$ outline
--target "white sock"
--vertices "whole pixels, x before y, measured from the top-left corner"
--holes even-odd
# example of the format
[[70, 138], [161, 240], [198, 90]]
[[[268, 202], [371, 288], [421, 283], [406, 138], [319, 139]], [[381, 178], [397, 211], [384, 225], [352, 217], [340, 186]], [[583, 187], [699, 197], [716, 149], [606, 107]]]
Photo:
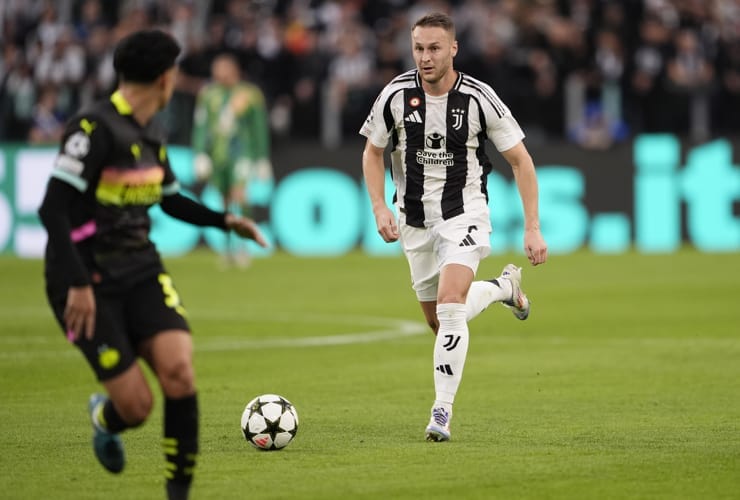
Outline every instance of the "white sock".
[[466, 320], [466, 304], [449, 303], [447, 304], [438, 304], [436, 309], [439, 326], [434, 348], [434, 363], [435, 405], [450, 405], [445, 408], [450, 411], [452, 405], [461, 380], [467, 353], [469, 337], [469, 332]]
[[466, 301], [466, 320], [469, 321], [474, 318], [494, 302], [506, 301], [511, 299], [512, 291], [511, 282], [507, 279], [497, 279], [498, 286], [490, 281], [475, 281], [471, 284]]

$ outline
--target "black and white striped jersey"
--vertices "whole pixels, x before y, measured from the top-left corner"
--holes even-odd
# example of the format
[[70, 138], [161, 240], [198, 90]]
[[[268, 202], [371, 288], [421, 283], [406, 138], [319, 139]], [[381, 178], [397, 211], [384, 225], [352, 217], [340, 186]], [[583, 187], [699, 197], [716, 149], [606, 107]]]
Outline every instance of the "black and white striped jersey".
[[485, 153], [485, 139], [491, 140], [498, 151], [505, 151], [517, 145], [525, 136], [506, 106], [488, 84], [459, 72], [454, 87], [444, 96], [425, 95], [417, 70], [411, 70], [398, 76], [385, 87], [376, 100], [369, 115], [360, 130], [360, 134], [366, 137], [377, 147], [384, 148], [391, 142], [391, 171], [396, 189], [394, 201], [406, 216], [406, 224], [417, 227], [430, 226], [441, 220], [449, 219], [465, 212], [488, 210], [486, 184], [486, 178], [491, 169], [491, 163]]

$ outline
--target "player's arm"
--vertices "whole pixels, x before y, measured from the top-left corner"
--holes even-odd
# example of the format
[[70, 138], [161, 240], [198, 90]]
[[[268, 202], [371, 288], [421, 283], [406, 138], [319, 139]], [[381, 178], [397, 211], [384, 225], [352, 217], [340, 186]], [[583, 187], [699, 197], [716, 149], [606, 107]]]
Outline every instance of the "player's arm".
[[376, 221], [377, 230], [385, 242], [393, 242], [397, 240], [399, 236], [398, 228], [395, 217], [385, 201], [385, 170], [383, 154], [384, 148], [377, 147], [368, 139], [365, 146], [362, 157], [362, 166], [365, 183], [371, 203], [372, 208]]
[[263, 179], [267, 179], [271, 178], [273, 174], [270, 159], [270, 130], [267, 107], [264, 96], [260, 90], [256, 88], [258, 98], [251, 114], [252, 129], [254, 132], [252, 138], [253, 142], [253, 160], [255, 163], [254, 169], [258, 178]]
[[163, 195], [160, 205], [163, 211], [173, 217], [188, 223], [199, 226], [210, 226], [232, 231], [245, 238], [252, 239], [257, 242], [260, 246], [267, 247], [267, 243], [257, 225], [252, 219], [231, 214], [212, 210], [204, 205], [185, 196], [179, 192], [179, 185], [170, 166], [166, 159], [164, 164], [165, 172], [165, 178], [163, 188]]
[[83, 333], [88, 340], [93, 336], [95, 324], [95, 313], [96, 307], [93, 291], [88, 273], [77, 250], [71, 238], [72, 229], [69, 216], [69, 209], [81, 195], [76, 189], [62, 181], [53, 178], [48, 182], [47, 190], [39, 210], [39, 217], [47, 232], [49, 249], [55, 258], [55, 263], [65, 270], [70, 286], [68, 290], [64, 315], [65, 326], [75, 341]]
[[245, 238], [252, 239], [264, 248], [268, 245], [257, 225], [252, 219], [222, 212], [215, 211], [179, 193], [175, 193], [163, 197], [160, 205], [164, 212], [171, 216], [188, 223], [200, 226], [210, 226], [232, 231]]
[[538, 196], [538, 184], [533, 161], [523, 142], [519, 142], [517, 145], [501, 153], [511, 166], [523, 206], [524, 216], [524, 250], [529, 260], [534, 266], [545, 262], [547, 258], [547, 246], [541, 233], [539, 219]]
[[269, 126], [265, 99], [264, 95], [258, 87], [245, 85], [241, 90], [244, 94], [244, 99], [247, 103], [242, 115], [243, 125], [238, 131], [240, 135], [241, 154], [246, 157], [254, 161], [267, 155], [269, 146]]
[[239, 138], [239, 157], [236, 162], [236, 176], [238, 181], [246, 181], [248, 177], [255, 176], [261, 179], [268, 179], [272, 177], [272, 166], [270, 162], [270, 130], [266, 103], [263, 92], [256, 86], [245, 86], [242, 90], [245, 94], [245, 99], [248, 103], [247, 107], [241, 118], [241, 125], [238, 130]]
[[106, 155], [110, 148], [110, 136], [108, 130], [103, 127], [91, 116], [81, 116], [69, 121], [62, 139], [60, 151], [56, 159], [46, 191], [39, 210], [39, 217], [47, 232], [49, 252], [54, 256], [55, 264], [64, 269], [69, 286], [64, 314], [65, 325], [74, 340], [83, 334], [88, 338], [92, 338], [94, 331], [96, 306], [89, 275], [73, 240], [73, 234], [82, 228], [72, 228], [70, 216], [73, 207], [81, 205], [85, 194], [92, 182], [97, 176]]
[[61, 264], [66, 271], [67, 277], [71, 287], [81, 287], [90, 285], [90, 278], [79, 254], [71, 238], [72, 229], [69, 214], [70, 208], [81, 195], [77, 190], [70, 185], [56, 178], [51, 178], [48, 183], [46, 191], [38, 212], [41, 221], [47, 232], [49, 246], [57, 262]]

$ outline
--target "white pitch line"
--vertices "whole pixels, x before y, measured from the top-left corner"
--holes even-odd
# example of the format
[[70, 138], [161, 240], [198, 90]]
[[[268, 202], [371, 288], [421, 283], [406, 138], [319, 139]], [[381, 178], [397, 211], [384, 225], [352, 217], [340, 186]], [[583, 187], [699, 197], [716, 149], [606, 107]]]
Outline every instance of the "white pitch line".
[[254, 348], [287, 347], [306, 347], [344, 345], [375, 342], [423, 334], [427, 329], [426, 325], [417, 322], [403, 321], [398, 321], [394, 328], [384, 330], [324, 336], [285, 338], [251, 339], [211, 338], [200, 344], [196, 339], [196, 350], [208, 352]]

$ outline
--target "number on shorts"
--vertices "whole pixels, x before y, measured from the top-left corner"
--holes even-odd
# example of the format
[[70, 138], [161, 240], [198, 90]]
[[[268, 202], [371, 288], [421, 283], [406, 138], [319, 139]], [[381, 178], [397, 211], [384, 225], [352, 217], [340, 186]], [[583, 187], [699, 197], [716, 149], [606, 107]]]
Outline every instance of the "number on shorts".
[[165, 297], [165, 303], [168, 307], [172, 308], [182, 316], [186, 314], [185, 310], [181, 303], [179, 295], [175, 288], [169, 275], [165, 273], [162, 273], [158, 275], [158, 280], [162, 287], [162, 290]]

